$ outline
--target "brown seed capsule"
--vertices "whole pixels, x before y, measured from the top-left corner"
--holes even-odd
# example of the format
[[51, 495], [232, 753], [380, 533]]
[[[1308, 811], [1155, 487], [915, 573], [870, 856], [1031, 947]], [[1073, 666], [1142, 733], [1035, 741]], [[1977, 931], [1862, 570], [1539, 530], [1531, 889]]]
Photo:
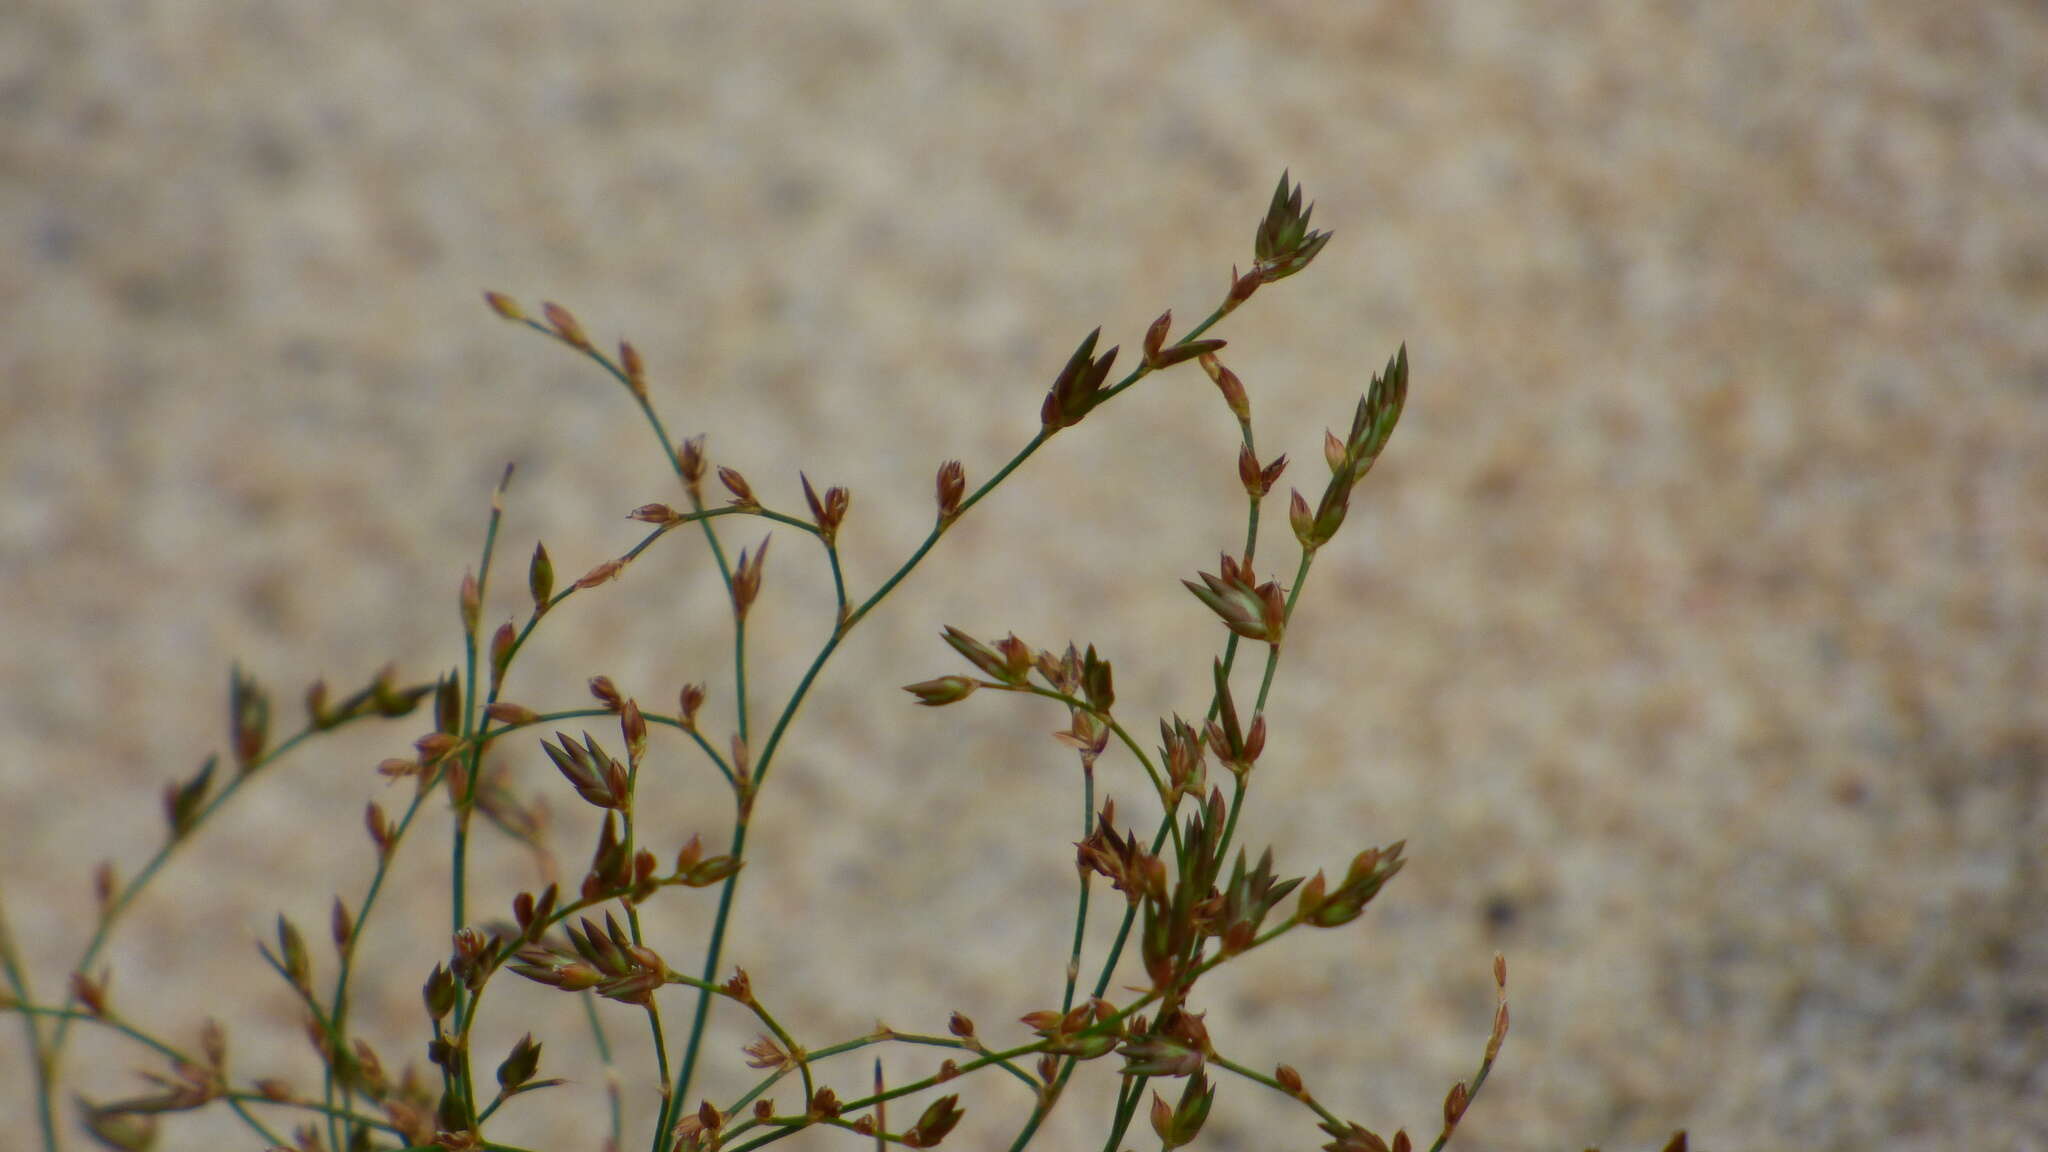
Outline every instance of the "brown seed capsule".
[[680, 719], [684, 730], [694, 732], [696, 728], [696, 716], [705, 698], [705, 688], [702, 684], [692, 683], [684, 686], [679, 695]]

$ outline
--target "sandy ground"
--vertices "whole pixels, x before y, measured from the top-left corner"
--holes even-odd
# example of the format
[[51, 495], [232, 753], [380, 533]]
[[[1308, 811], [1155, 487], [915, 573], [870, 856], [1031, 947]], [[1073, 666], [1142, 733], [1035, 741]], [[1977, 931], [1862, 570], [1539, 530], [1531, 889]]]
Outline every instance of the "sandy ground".
[[[0, 857], [8, 920], [45, 996], [85, 941], [95, 860], [133, 874], [163, 837], [159, 790], [220, 746], [231, 662], [273, 687], [280, 733], [315, 675], [345, 692], [389, 660], [415, 680], [460, 663], [455, 590], [477, 558], [492, 483], [517, 461], [485, 624], [521, 612], [524, 557], [544, 539], [567, 579], [639, 538], [625, 511], [676, 493], [628, 399], [585, 363], [489, 316], [480, 289], [569, 303], [599, 338], [633, 337], [673, 434], [701, 434], [776, 507], [800, 509], [797, 470], [856, 493], [843, 544], [850, 583], [870, 590], [922, 536], [936, 463], [957, 456], [978, 483], [1033, 433], [1044, 384], [1090, 327], [1128, 348], [1163, 307], [1186, 326], [1215, 302], [1285, 166], [1337, 236], [1309, 273], [1267, 289], [1221, 329], [1289, 482], [1319, 485], [1319, 440], [1400, 340], [1414, 356], [1411, 410], [1304, 592], [1243, 834], [1298, 873], [1403, 836], [1414, 862], [1359, 924], [1256, 955], [1203, 987], [1218, 1045], [1255, 1068], [1291, 1061], [1331, 1106], [1376, 1128], [1423, 1131], [1485, 1042], [1493, 950], [1510, 956], [1515, 1032], [1457, 1144], [1465, 1149], [1652, 1148], [1682, 1125], [1709, 1149], [2048, 1149], [2048, 211], [2048, 10], [2028, 2], [788, 4], [16, 0], [0, 7]], [[935, 1032], [955, 1007], [1007, 1042], [1021, 1013], [1056, 1001], [1070, 932], [1080, 781], [1049, 706], [990, 695], [930, 713], [889, 686], [959, 669], [939, 626], [1103, 649], [1134, 728], [1198, 706], [1220, 630], [1177, 585], [1241, 538], [1230, 419], [1195, 370], [1139, 387], [1042, 451], [854, 635], [794, 725], [757, 816], [732, 954], [789, 1026], [815, 1047], [888, 1022]], [[329, 900], [359, 906], [371, 872], [360, 809], [408, 799], [371, 770], [421, 732], [416, 719], [316, 742], [240, 793], [131, 913], [106, 958], [123, 1012], [185, 1044], [209, 1013], [230, 1022], [237, 1072], [316, 1083], [294, 1009], [253, 948], [280, 910], [307, 924], [324, 988]], [[708, 679], [717, 740], [735, 724], [721, 596], [701, 544], [680, 536], [543, 627], [506, 689], [523, 703], [567, 707], [597, 671], [663, 710], [684, 680]], [[354, 1021], [394, 1068], [420, 1053], [419, 981], [446, 946], [446, 825], [430, 807], [375, 914]], [[508, 1108], [502, 1138], [549, 1150], [598, 1147], [604, 1074], [560, 998], [507, 987], [478, 1040], [486, 1067], [529, 1025], [570, 1087]], [[749, 647], [757, 731], [831, 624], [818, 549], [779, 529]], [[729, 812], [687, 744], [656, 739], [647, 838], [725, 840]], [[1227, 1075], [1203, 1147], [1311, 1148], [1323, 1141], [1301, 1109]], [[503, 754], [519, 788], [548, 796], [565, 871], [582, 866], [592, 820], [524, 740]], [[97, 1099], [134, 1090], [142, 1052], [97, 1033], [73, 1040], [69, 1083]], [[1030, 1103], [1015, 1084], [970, 1081], [963, 1147], [1000, 1147]], [[12, 1023], [0, 1056], [0, 1147], [32, 1148], [25, 1066]], [[536, 866], [486, 836], [471, 900], [496, 916]], [[692, 968], [713, 901], [692, 893], [651, 918], [671, 963]], [[1103, 1066], [1055, 1116], [1046, 1147], [1100, 1147]], [[606, 1014], [633, 1101], [649, 1099], [645, 1030], [623, 1009]], [[746, 1021], [720, 1016], [706, 1089], [736, 1095]], [[206, 1117], [167, 1128], [164, 1148], [255, 1147], [246, 1129]], [[1136, 766], [1112, 753], [1100, 774], [1127, 814], [1147, 811]], [[917, 1049], [888, 1054], [892, 1082], [932, 1069]], [[872, 1075], [857, 1059], [827, 1067], [845, 1096]], [[1261, 567], [1293, 568], [1284, 526]], [[729, 554], [761, 534], [725, 521]]]

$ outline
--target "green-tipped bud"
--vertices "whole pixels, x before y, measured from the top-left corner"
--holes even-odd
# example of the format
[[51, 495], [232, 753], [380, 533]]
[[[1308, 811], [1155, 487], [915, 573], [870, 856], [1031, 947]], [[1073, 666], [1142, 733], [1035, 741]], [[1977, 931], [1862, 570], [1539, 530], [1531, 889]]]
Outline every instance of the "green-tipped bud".
[[541, 1045], [528, 1033], [515, 1044], [508, 1055], [497, 1068], [496, 1075], [501, 1088], [508, 1094], [515, 1092], [533, 1078], [536, 1073], [541, 1053]]

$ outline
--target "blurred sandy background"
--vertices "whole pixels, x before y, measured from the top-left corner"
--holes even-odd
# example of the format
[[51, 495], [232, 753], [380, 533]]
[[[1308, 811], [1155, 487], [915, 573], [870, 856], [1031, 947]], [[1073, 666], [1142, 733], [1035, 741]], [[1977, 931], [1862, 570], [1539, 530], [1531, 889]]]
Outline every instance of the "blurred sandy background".
[[[2048, 10], [2035, 3], [786, 4], [11, 1], [0, 15], [0, 861], [9, 915], [47, 995], [82, 941], [93, 861], [136, 867], [162, 835], [158, 790], [221, 744], [227, 667], [237, 659], [276, 690], [281, 731], [316, 674], [345, 692], [389, 660], [418, 680], [458, 661], [455, 603], [500, 468], [518, 462], [487, 625], [521, 609], [524, 556], [544, 538], [566, 579], [639, 538], [625, 511], [675, 494], [631, 405], [590, 366], [488, 314], [481, 288], [571, 304], [596, 336], [637, 341], [672, 431], [701, 434], [774, 505], [800, 508], [796, 469], [856, 492], [844, 539], [852, 583], [870, 589], [928, 524], [932, 468], [957, 455], [977, 483], [1032, 433], [1044, 385], [1089, 327], [1130, 348], [1162, 307], [1188, 325], [1216, 301], [1285, 165], [1337, 236], [1309, 273], [1265, 290], [1221, 330], [1258, 406], [1261, 442], [1317, 485], [1319, 438], [1402, 339], [1415, 361], [1410, 413], [1307, 589], [1245, 832], [1303, 872], [1404, 835], [1414, 862], [1359, 925], [1273, 950], [1204, 985], [1223, 1047], [1257, 1067], [1288, 1059], [1327, 1102], [1376, 1128], [1430, 1131], [1444, 1089], [1476, 1063], [1490, 1017], [1489, 954], [1510, 955], [1515, 1032], [1458, 1145], [1463, 1149], [1651, 1148], [1681, 1125], [1709, 1148], [2048, 1148], [2048, 211]], [[821, 1045], [886, 1021], [935, 1032], [954, 1007], [1011, 1041], [1017, 1014], [1056, 1001], [1070, 915], [1079, 782], [1050, 710], [991, 696], [929, 713], [889, 686], [957, 669], [938, 627], [1101, 645], [1131, 720], [1198, 707], [1218, 628], [1177, 585], [1241, 535], [1228, 415], [1191, 369], [1152, 380], [1043, 452], [858, 633], [802, 715], [760, 812], [733, 955], [800, 1036]], [[172, 871], [111, 953], [118, 1004], [187, 1043], [208, 1011], [232, 1021], [239, 1070], [316, 1084], [292, 1011], [252, 948], [281, 908], [320, 940], [333, 893], [357, 905], [369, 874], [360, 807], [404, 802], [370, 772], [421, 730], [411, 721], [318, 744], [243, 796]], [[596, 671], [663, 709], [685, 679], [711, 678], [715, 727], [731, 724], [719, 595], [700, 545], [681, 535], [545, 628], [507, 695], [562, 707]], [[419, 979], [446, 946], [438, 827], [411, 843], [366, 960], [394, 969], [359, 1000], [357, 1022], [393, 1066], [420, 1052]], [[502, 1137], [549, 1149], [595, 1149], [601, 1076], [556, 1000], [508, 986], [481, 1044], [486, 1070], [534, 1014], [552, 1071], [579, 1083], [509, 1110]], [[755, 629], [756, 713], [778, 702], [829, 623], [816, 549], [781, 531]], [[656, 843], [725, 835], [726, 810], [683, 745], [657, 740]], [[1204, 1147], [1315, 1148], [1310, 1119], [1227, 1077]], [[528, 741], [506, 763], [551, 797], [566, 870], [579, 869], [592, 823]], [[993, 1147], [1029, 1106], [1014, 1083], [970, 1084], [963, 1147]], [[134, 1089], [135, 1050], [81, 1035], [72, 1082], [100, 1098]], [[11, 1022], [0, 1058], [0, 1146], [30, 1147], [24, 1065]], [[655, 921], [675, 965], [690, 968], [712, 899], [678, 896]], [[475, 898], [496, 915], [534, 867], [493, 842]], [[1099, 1147], [1098, 1090], [1075, 1090], [1045, 1145]], [[168, 1129], [165, 1148], [250, 1146], [246, 1131], [208, 1119]], [[747, 1028], [719, 1031], [708, 1088], [730, 1100]], [[607, 1015], [639, 1092], [645, 1031], [621, 1010]], [[1131, 763], [1107, 759], [1105, 785], [1143, 813]], [[916, 1050], [888, 1056], [892, 1081], [932, 1068]], [[870, 1076], [864, 1059], [830, 1077], [849, 1096]], [[1284, 528], [1265, 567], [1293, 566]]]

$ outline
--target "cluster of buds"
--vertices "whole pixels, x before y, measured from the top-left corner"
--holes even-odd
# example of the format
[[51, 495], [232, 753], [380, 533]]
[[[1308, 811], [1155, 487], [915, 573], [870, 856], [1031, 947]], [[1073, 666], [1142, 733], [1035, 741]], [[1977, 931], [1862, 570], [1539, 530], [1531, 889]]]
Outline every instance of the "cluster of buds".
[[1203, 1126], [1214, 1102], [1215, 1088], [1208, 1083], [1205, 1072], [1198, 1068], [1187, 1080], [1177, 1104], [1171, 1106], [1155, 1091], [1149, 1119], [1161, 1142], [1162, 1149], [1173, 1149], [1189, 1143], [1196, 1137]]
[[1202, 1015], [1176, 1009], [1163, 1013], [1156, 1028], [1147, 1028], [1142, 1018], [1133, 1022], [1130, 1037], [1124, 1042], [1120, 1055], [1126, 1060], [1122, 1072], [1127, 1076], [1179, 1077], [1193, 1075], [1201, 1070], [1213, 1049]]
[[1093, 872], [1105, 876], [1116, 890], [1124, 893], [1128, 903], [1134, 906], [1142, 899], [1164, 900], [1166, 895], [1166, 875], [1164, 862], [1146, 848], [1134, 830], [1119, 834], [1114, 827], [1114, 800], [1105, 803], [1093, 832], [1077, 845], [1077, 868], [1084, 873]]
[[1318, 505], [1313, 513], [1298, 489], [1292, 493], [1289, 513], [1291, 526], [1304, 548], [1313, 551], [1333, 537], [1347, 515], [1351, 492], [1373, 466], [1390, 437], [1405, 405], [1408, 377], [1408, 363], [1404, 344], [1358, 401], [1347, 437], [1341, 440], [1333, 433], [1326, 432], [1324, 451], [1332, 476]]
[[1287, 613], [1285, 596], [1277, 582], [1258, 583], [1248, 555], [1242, 562], [1226, 554], [1221, 557], [1220, 574], [1200, 573], [1202, 585], [1184, 579], [1182, 583], [1216, 614], [1234, 634], [1278, 646], [1284, 634]]
[[159, 1114], [195, 1110], [227, 1094], [226, 1035], [217, 1021], [207, 1020], [201, 1034], [202, 1063], [173, 1059], [169, 1075], [146, 1071], [139, 1074], [158, 1088], [150, 1094], [99, 1105], [79, 1099], [81, 1117], [94, 1137], [107, 1147], [142, 1152], [152, 1146], [156, 1133], [156, 1118]]
[[311, 726], [316, 730], [325, 731], [350, 720], [370, 715], [395, 718], [409, 714], [433, 687], [424, 685], [401, 689], [395, 685], [395, 668], [387, 666], [378, 672], [370, 684], [337, 703], [330, 702], [326, 682], [317, 680], [306, 690], [305, 703]]
[[1231, 287], [1224, 306], [1226, 312], [1233, 310], [1263, 285], [1292, 275], [1306, 267], [1328, 242], [1331, 234], [1326, 231], [1309, 231], [1308, 225], [1313, 209], [1312, 202], [1304, 209], [1300, 184], [1289, 185], [1289, 173], [1283, 172], [1267, 212], [1255, 234], [1255, 263], [1249, 272], [1239, 275], [1233, 267]]
[[1208, 745], [1232, 772], [1241, 779], [1249, 774], [1262, 752], [1266, 739], [1267, 726], [1262, 713], [1255, 714], [1248, 729], [1241, 724], [1226, 670], [1220, 658], [1212, 663], [1212, 675], [1215, 688], [1216, 717], [1207, 724], [1206, 733]]
[[1033, 667], [1033, 654], [1029, 646], [1012, 634], [992, 645], [984, 644], [958, 628], [947, 626], [941, 634], [945, 642], [990, 677], [1006, 686], [1017, 687], [1025, 684]]
[[822, 497], [814, 490], [807, 476], [799, 473], [804, 495], [822, 539], [828, 547], [835, 545], [837, 532], [850, 506], [850, 493], [846, 488], [837, 486], [828, 487]]
[[1089, 1060], [1110, 1054], [1123, 1039], [1115, 1008], [1101, 997], [1091, 997], [1088, 1001], [1064, 1012], [1048, 1009], [1030, 1012], [1019, 1019], [1047, 1042], [1041, 1050], [1045, 1055]]
[[1406, 861], [1400, 857], [1406, 841], [1398, 841], [1385, 848], [1368, 848], [1354, 857], [1343, 881], [1334, 891], [1328, 891], [1325, 875], [1320, 871], [1301, 887], [1298, 916], [1303, 923], [1324, 928], [1340, 926], [1356, 919], [1389, 879], [1401, 870]]
[[1199, 798], [1208, 791], [1204, 735], [1180, 716], [1175, 715], [1170, 722], [1160, 719], [1161, 744], [1160, 757], [1166, 772], [1171, 792], [1168, 802], [1169, 809], [1173, 808], [1181, 797], [1191, 795]]
[[585, 801], [602, 809], [624, 811], [630, 806], [631, 792], [627, 767], [609, 756], [586, 731], [581, 745], [557, 731], [556, 743], [542, 742], [543, 750]]
[[725, 1121], [724, 1116], [709, 1099], [701, 1101], [696, 1111], [677, 1121], [674, 1130], [676, 1138], [672, 1146], [672, 1152], [706, 1152], [719, 1146], [719, 1133]]
[[634, 943], [614, 916], [608, 912], [602, 929], [587, 918], [566, 930], [572, 953], [538, 943], [520, 949], [509, 969], [535, 982], [568, 991], [592, 990], [608, 999], [639, 1006], [651, 1004], [655, 992], [667, 982], [668, 969], [658, 953], [644, 945]]
[[1269, 847], [1262, 854], [1256, 866], [1247, 870], [1245, 853], [1240, 849], [1227, 885], [1196, 908], [1196, 918], [1204, 934], [1220, 938], [1220, 956], [1234, 955], [1250, 948], [1269, 913], [1304, 881], [1299, 877], [1281, 880], [1274, 874], [1272, 853]]
[[1412, 1143], [1405, 1130], [1397, 1130], [1391, 1144], [1372, 1131], [1355, 1122], [1324, 1121], [1318, 1126], [1333, 1139], [1323, 1146], [1324, 1152], [1411, 1152]]
[[1237, 464], [1240, 481], [1248, 496], [1255, 500], [1260, 499], [1269, 493], [1286, 467], [1288, 459], [1284, 454], [1262, 466], [1249, 444], [1242, 444], [1240, 450]]
[[644, 848], [631, 853], [621, 835], [615, 811], [606, 810], [590, 865], [580, 885], [580, 894], [584, 900], [593, 902], [617, 896], [634, 905], [651, 897], [661, 882], [657, 874], [658, 862], [654, 854]]

